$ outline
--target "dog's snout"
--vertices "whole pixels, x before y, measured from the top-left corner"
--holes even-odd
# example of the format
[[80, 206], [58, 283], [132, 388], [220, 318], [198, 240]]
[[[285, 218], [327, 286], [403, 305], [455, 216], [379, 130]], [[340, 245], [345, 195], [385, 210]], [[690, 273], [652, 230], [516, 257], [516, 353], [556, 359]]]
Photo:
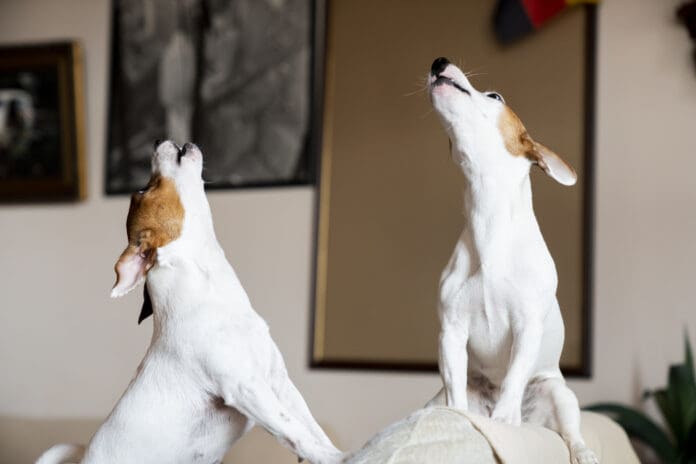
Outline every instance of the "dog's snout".
[[444, 57], [439, 57], [432, 62], [431, 69], [431, 75], [436, 76], [443, 72], [450, 63], [448, 59]]

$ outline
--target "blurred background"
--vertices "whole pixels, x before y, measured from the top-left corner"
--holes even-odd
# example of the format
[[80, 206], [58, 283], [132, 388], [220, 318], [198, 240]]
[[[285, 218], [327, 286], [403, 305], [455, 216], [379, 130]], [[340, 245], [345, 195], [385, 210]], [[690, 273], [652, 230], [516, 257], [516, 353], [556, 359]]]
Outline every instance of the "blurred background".
[[[111, 6], [109, 0], [0, 0], [0, 43], [7, 44], [68, 39], [79, 40], [84, 52], [86, 199], [80, 203], [0, 205], [0, 463], [29, 462], [51, 443], [87, 440], [126, 387], [150, 340], [152, 322], [136, 325], [141, 302], [139, 291], [116, 301], [107, 297], [114, 278], [112, 266], [126, 241], [124, 223], [129, 201], [127, 196], [104, 196], [109, 97]], [[682, 360], [682, 330], [696, 335], [696, 184], [693, 177], [696, 170], [696, 70], [692, 57], [693, 43], [675, 15], [680, 0], [604, 0], [598, 7], [595, 135], [593, 325], [591, 339], [592, 377], [568, 381], [582, 404], [610, 400], [640, 407], [643, 389], [664, 386], [668, 364]], [[208, 193], [219, 238], [258, 312], [265, 318], [285, 358], [290, 374], [317, 418], [341, 449], [356, 449], [381, 428], [422, 406], [441, 385], [437, 374], [309, 369], [316, 188], [309, 185], [269, 189], [215, 191]], [[230, 462], [295, 462], [295, 458], [258, 428], [232, 449]], [[435, 132], [440, 128], [433, 114], [421, 121]], [[422, 94], [420, 106], [427, 112], [427, 98]], [[430, 62], [419, 63], [425, 74]], [[439, 140], [445, 157], [446, 139]], [[657, 415], [650, 404], [646, 412]]]

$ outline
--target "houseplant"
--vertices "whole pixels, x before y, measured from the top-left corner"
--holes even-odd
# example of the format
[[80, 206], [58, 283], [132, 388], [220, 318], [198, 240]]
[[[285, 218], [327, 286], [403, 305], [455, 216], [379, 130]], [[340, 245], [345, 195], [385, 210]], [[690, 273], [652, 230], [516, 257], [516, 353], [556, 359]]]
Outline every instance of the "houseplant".
[[684, 341], [684, 362], [670, 366], [668, 376], [668, 385], [664, 388], [646, 391], [643, 400], [651, 399], [655, 401], [662, 416], [666, 430], [661, 428], [656, 422], [638, 410], [616, 403], [601, 403], [592, 405], [584, 409], [607, 414], [623, 427], [629, 436], [653, 449], [662, 461], [667, 464], [696, 464], [696, 378], [693, 357], [688, 337], [685, 332]]

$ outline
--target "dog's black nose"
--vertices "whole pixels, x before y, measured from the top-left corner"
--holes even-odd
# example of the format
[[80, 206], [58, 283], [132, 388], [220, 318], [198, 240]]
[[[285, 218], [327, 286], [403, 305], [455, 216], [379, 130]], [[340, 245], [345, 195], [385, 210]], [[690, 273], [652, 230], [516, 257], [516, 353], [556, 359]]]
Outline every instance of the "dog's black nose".
[[450, 63], [448, 59], [444, 57], [440, 57], [435, 59], [431, 66], [431, 75], [436, 76], [443, 72]]
[[163, 141], [160, 139], [156, 139], [154, 143], [154, 145], [153, 149], [156, 150]]

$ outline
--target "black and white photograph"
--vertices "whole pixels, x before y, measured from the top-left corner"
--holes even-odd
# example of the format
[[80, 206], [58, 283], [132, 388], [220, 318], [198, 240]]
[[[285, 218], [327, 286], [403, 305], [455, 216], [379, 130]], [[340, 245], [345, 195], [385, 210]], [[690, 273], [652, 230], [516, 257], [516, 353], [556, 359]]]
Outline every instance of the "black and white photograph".
[[[31, 150], [38, 145], [56, 145], [59, 137], [57, 106], [57, 76], [54, 70], [40, 71], [22, 70], [4, 73], [0, 77], [0, 178], [7, 178], [13, 176], [34, 177], [58, 173], [61, 159], [50, 156], [49, 152], [42, 147]], [[35, 125], [37, 115], [43, 120], [43, 124]]]
[[305, 184], [314, 182], [314, 153], [310, 152], [313, 0], [113, 0], [111, 92], [106, 188], [109, 194], [127, 193], [145, 186], [150, 173], [149, 162], [154, 139], [170, 139], [181, 145], [192, 140], [207, 154], [204, 175], [207, 188], [226, 188]]
[[9, 46], [0, 48], [0, 201], [55, 200], [74, 199], [80, 196], [80, 171], [81, 157], [77, 140], [80, 122], [76, 116], [76, 97], [78, 92], [75, 88], [75, 45], [67, 43]]

